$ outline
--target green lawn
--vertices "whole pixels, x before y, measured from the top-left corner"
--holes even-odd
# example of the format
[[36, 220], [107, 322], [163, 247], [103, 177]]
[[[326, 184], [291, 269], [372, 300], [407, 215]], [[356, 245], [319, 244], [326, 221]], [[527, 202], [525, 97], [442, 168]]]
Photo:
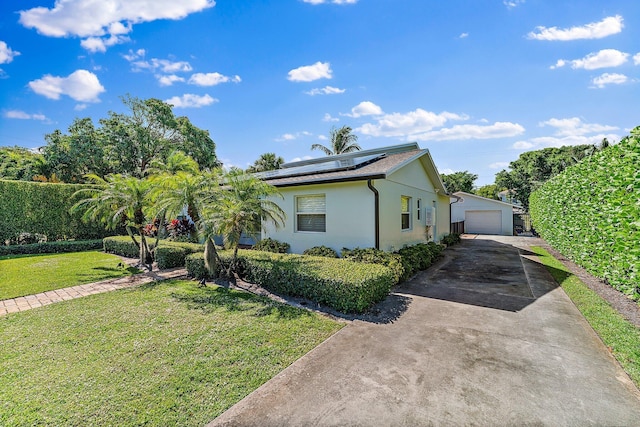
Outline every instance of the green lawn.
[[96, 251], [70, 253], [33, 255], [13, 255], [0, 257], [0, 300], [33, 294], [88, 283], [119, 277], [137, 272], [136, 269], [119, 266], [120, 258], [114, 255]]
[[105, 293], [54, 304], [45, 307], [0, 317], [0, 425], [22, 426], [43, 425], [105, 426], [122, 425], [171, 426], [200, 426], [210, 421], [341, 328], [341, 324], [318, 315], [246, 293], [216, 287], [198, 288], [194, 282], [175, 280]]
[[579, 278], [574, 275], [561, 263], [540, 247], [532, 247], [533, 251], [540, 256], [540, 260], [547, 268], [601, 338], [605, 344], [609, 347], [616, 358], [637, 386], [640, 387], [640, 329], [626, 320], [613, 308], [597, 294], [585, 285]]

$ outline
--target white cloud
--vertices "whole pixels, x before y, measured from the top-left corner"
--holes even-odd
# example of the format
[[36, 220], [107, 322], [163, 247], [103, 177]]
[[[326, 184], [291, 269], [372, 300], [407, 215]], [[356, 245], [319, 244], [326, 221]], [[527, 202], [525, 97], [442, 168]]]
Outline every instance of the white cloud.
[[635, 65], [640, 65], [640, 52], [633, 56], [633, 60]]
[[[379, 137], [406, 137], [407, 139], [416, 138], [420, 135], [437, 127], [442, 127], [448, 120], [465, 120], [469, 117], [447, 112], [437, 113], [430, 112], [419, 108], [414, 111], [406, 113], [397, 113], [385, 114], [376, 118], [376, 123], [367, 123], [356, 129], [362, 134]], [[356, 113], [356, 107], [351, 111]]]
[[599, 88], [603, 88], [607, 85], [612, 84], [622, 84], [627, 82], [628, 78], [626, 75], [617, 73], [603, 73], [603, 74], [592, 79], [592, 83], [594, 87]]
[[165, 73], [187, 72], [192, 71], [191, 65], [185, 61], [173, 61], [165, 59], [152, 58], [150, 61], [142, 60], [132, 61], [131, 64], [134, 71], [149, 70], [153, 72], [159, 71]]
[[222, 83], [231, 82], [237, 83], [241, 82], [240, 76], [236, 75], [232, 77], [226, 76], [216, 72], [212, 73], [196, 73], [192, 75], [187, 83], [200, 86], [214, 86]]
[[604, 49], [597, 52], [588, 54], [588, 55], [581, 59], [571, 60], [558, 60], [555, 66], [549, 67], [552, 69], [563, 67], [569, 63], [573, 69], [585, 69], [590, 70], [611, 67], [616, 67], [624, 64], [629, 56], [629, 54], [615, 49]]
[[81, 46], [87, 50], [93, 53], [98, 52], [106, 52], [107, 48], [117, 44], [122, 44], [130, 41], [130, 38], [126, 36], [114, 35], [109, 36], [111, 37], [105, 38], [91, 37], [81, 41]]
[[314, 64], [307, 66], [303, 66], [293, 69], [288, 72], [288, 80], [296, 82], [309, 82], [324, 78], [331, 79], [332, 77], [332, 72], [329, 62], [319, 62], [319, 61]]
[[166, 103], [173, 105], [174, 108], [198, 108], [210, 105], [219, 101], [207, 94], [201, 96], [193, 94], [185, 94], [180, 97], [176, 96], [169, 99], [165, 100]]
[[509, 8], [514, 8], [520, 5], [525, 3], [525, 0], [503, 0], [503, 4]]
[[555, 27], [548, 28], [543, 26], [536, 27], [536, 32], [531, 32], [526, 36], [530, 39], [553, 41], [566, 41], [582, 39], [599, 39], [621, 32], [624, 26], [622, 16], [618, 15], [605, 18], [602, 21], [591, 23], [581, 26], [577, 26], [566, 29], [559, 29]]
[[346, 115], [345, 116], [357, 118], [362, 116], [375, 115], [380, 115], [384, 114], [380, 106], [377, 105], [370, 101], [363, 101], [356, 106], [351, 109], [351, 113], [346, 113], [342, 115]]
[[20, 110], [9, 110], [4, 112], [3, 117], [12, 119], [31, 120], [48, 121], [47, 117], [42, 114], [30, 114]]
[[310, 136], [314, 135], [310, 132], [306, 131], [300, 131], [302, 132], [290, 133], [286, 133], [277, 138], [274, 139], [277, 141], [292, 141], [306, 136]]
[[357, 3], [358, 0], [303, 0], [303, 2], [315, 5], [322, 4], [328, 4], [330, 3], [342, 5], [343, 4], [353, 4]]
[[618, 127], [591, 123], [584, 123], [579, 117], [574, 117], [563, 119], [552, 118], [538, 124], [542, 127], [549, 126], [555, 129], [554, 135], [562, 137], [576, 135], [585, 135], [591, 133], [614, 131], [619, 129]]
[[588, 136], [584, 135], [578, 135], [559, 137], [550, 136], [533, 138], [528, 141], [522, 141], [516, 142], [512, 147], [516, 149], [528, 150], [532, 148], [538, 149], [550, 147], [557, 147], [574, 145], [593, 144], [591, 145], [599, 144], [605, 137], [610, 141], [615, 140], [619, 140], [619, 135], [615, 134], [597, 134]]
[[87, 104], [77, 104], [74, 106], [74, 110], [77, 111], [82, 111], [86, 109], [87, 108]]
[[494, 169], [503, 169], [509, 166], [510, 162], [494, 162], [489, 165], [489, 168]]
[[[143, 0], [57, 0], [53, 8], [37, 7], [19, 12], [20, 16], [19, 21], [24, 27], [36, 29], [40, 34], [51, 37], [76, 37], [83, 38], [83, 47], [91, 51], [101, 51], [111, 45], [125, 41], [124, 35], [130, 33], [134, 24], [154, 21], [160, 19], [168, 19], [175, 20], [182, 19], [190, 14], [202, 11], [215, 5], [215, 0], [155, 0], [151, 2]], [[94, 39], [102, 38], [102, 44]]]
[[410, 136], [414, 139], [421, 141], [436, 140], [442, 141], [447, 140], [489, 139], [513, 137], [520, 135], [526, 131], [524, 127], [517, 123], [505, 122], [496, 122], [491, 125], [474, 125], [470, 124], [456, 125], [450, 128], [445, 128]]
[[329, 140], [327, 139], [329, 138], [324, 135], [319, 135], [318, 138], [319, 140], [323, 140], [324, 141]]
[[332, 117], [329, 113], [325, 113], [324, 118], [323, 116], [323, 121], [326, 122], [337, 122], [340, 120], [337, 118]]
[[20, 52], [12, 50], [4, 41], [0, 41], [0, 64], [8, 63], [12, 62], [13, 58], [21, 54], [20, 53]]
[[178, 76], [174, 74], [169, 74], [171, 75], [155, 75], [158, 80], [158, 81], [161, 86], [170, 86], [177, 82], [183, 82], [186, 80], [182, 77]]
[[315, 88], [310, 91], [304, 92], [307, 94], [312, 96], [317, 95], [339, 94], [344, 93], [345, 89], [336, 88], [331, 86], [326, 86], [323, 88]]
[[620, 139], [619, 135], [610, 132], [620, 129], [618, 127], [591, 123], [585, 123], [578, 117], [561, 119], [553, 118], [538, 124], [543, 127], [548, 126], [555, 129], [551, 136], [539, 137], [518, 141], [514, 144], [512, 148], [522, 150], [539, 149], [549, 147], [558, 147], [571, 145], [598, 144], [605, 138], [611, 141]]
[[449, 168], [446, 168], [439, 171], [441, 172], [439, 173], [447, 175], [452, 174], [455, 172], [453, 169]]
[[461, 33], [458, 38], [463, 39], [468, 37], [469, 35], [469, 33], [463, 32], [465, 33]]
[[74, 72], [66, 77], [59, 77], [48, 75], [28, 83], [29, 87], [36, 93], [44, 96], [50, 99], [58, 100], [61, 95], [66, 95], [75, 100], [81, 102], [99, 102], [98, 96], [103, 92], [105, 92], [105, 88], [101, 85], [96, 75], [86, 70], [81, 69]]
[[301, 157], [296, 157], [290, 160], [289, 162], [295, 162], [304, 160], [308, 160], [313, 159], [313, 157], [308, 155]]

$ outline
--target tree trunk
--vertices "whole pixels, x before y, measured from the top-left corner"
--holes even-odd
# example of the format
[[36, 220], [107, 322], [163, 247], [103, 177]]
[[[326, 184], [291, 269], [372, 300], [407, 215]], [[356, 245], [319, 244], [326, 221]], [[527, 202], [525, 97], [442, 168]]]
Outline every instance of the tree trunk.
[[215, 246], [215, 244], [211, 238], [212, 237], [207, 237], [205, 242], [204, 259], [205, 267], [207, 271], [208, 276], [213, 279], [218, 278], [219, 274], [219, 268], [218, 264], [219, 262], [219, 258]]

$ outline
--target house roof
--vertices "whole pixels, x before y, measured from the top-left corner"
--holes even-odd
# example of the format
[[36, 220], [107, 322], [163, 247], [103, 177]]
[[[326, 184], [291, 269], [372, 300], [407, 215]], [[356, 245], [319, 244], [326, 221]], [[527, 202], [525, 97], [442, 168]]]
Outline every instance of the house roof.
[[[265, 173], [255, 174], [265, 181], [277, 187], [284, 187], [341, 182], [359, 181], [371, 179], [384, 179], [397, 170], [414, 161], [419, 159], [433, 184], [442, 194], [446, 194], [446, 190], [428, 150], [419, 148], [417, 143], [406, 144], [362, 151], [346, 154], [283, 164], [281, 168], [273, 173], [271, 177]], [[344, 166], [326, 170], [327, 164], [335, 161]]]
[[473, 194], [460, 191], [452, 194], [452, 196], [461, 198], [463, 200], [466, 198], [471, 198], [480, 200], [488, 202], [492, 202], [500, 205], [512, 207], [514, 206], [512, 204], [503, 202], [499, 200], [491, 199], [480, 196]]

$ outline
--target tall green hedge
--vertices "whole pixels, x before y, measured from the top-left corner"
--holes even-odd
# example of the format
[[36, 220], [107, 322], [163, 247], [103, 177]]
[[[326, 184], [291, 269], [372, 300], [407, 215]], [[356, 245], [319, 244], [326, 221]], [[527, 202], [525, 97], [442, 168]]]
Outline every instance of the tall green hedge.
[[543, 184], [530, 198], [530, 211], [535, 229], [549, 244], [593, 274], [606, 280], [615, 288], [636, 299], [640, 299], [640, 127], [637, 127], [617, 145], [611, 146], [586, 159]]
[[46, 235], [48, 240], [85, 239], [97, 239], [113, 234], [106, 231], [102, 225], [96, 224], [87, 224], [81, 221], [81, 214], [71, 215], [68, 210], [74, 204], [73, 194], [83, 186], [79, 185], [0, 180], [0, 244], [22, 232], [37, 233]]

